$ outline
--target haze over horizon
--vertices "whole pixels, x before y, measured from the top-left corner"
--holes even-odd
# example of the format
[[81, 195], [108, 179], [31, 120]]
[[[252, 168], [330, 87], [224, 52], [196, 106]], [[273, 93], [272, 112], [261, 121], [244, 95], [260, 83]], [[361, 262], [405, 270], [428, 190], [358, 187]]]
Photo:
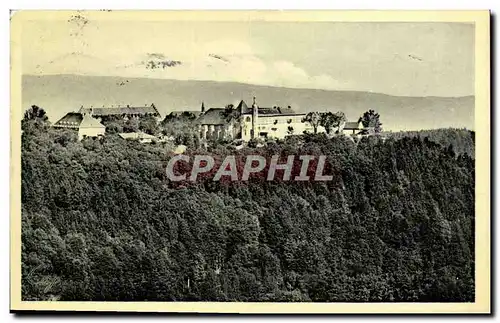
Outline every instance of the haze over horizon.
[[221, 82], [231, 82], [287, 88], [374, 92], [397, 96], [428, 97], [460, 97], [474, 95], [474, 25], [461, 23], [325, 22], [271, 22], [143, 21], [109, 20], [97, 19], [90, 11], [60, 19], [32, 20], [23, 25], [22, 56], [23, 74], [38, 75], [73, 74], [77, 75], [131, 77], [179, 80], [203, 80]]
[[123, 105], [139, 106], [154, 103], [163, 117], [173, 111], [186, 110], [199, 111], [203, 101], [206, 108], [223, 107], [228, 104], [236, 104], [243, 98], [249, 105], [253, 96], [257, 97], [257, 101], [260, 106], [290, 106], [300, 112], [319, 111], [343, 111], [349, 120], [357, 120], [366, 110], [373, 109], [380, 113], [384, 130], [413, 130], [443, 128], [449, 127], [474, 129], [474, 96], [454, 98], [432, 97], [412, 97], [394, 96], [377, 93], [274, 87], [230, 82], [169, 80], [165, 79], [112, 77], [108, 76], [56, 75], [35, 76], [27, 75], [23, 77], [22, 105], [25, 109], [33, 105], [38, 105], [46, 110], [51, 121], [55, 122], [67, 112], [76, 111], [82, 106], [94, 107]]

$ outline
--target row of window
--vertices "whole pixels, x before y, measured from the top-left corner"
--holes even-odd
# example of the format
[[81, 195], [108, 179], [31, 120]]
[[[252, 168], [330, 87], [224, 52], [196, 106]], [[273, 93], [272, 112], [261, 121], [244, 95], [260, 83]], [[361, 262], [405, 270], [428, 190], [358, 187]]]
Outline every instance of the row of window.
[[64, 125], [62, 124], [67, 125], [78, 125], [78, 123], [76, 122], [64, 121], [60, 121], [59, 124]]
[[[268, 129], [268, 127], [264, 126], [260, 126], [259, 125], [258, 130], [268, 130]], [[276, 131], [279, 129], [275, 127], [270, 127], [272, 128], [269, 128], [271, 131]]]
[[[259, 119], [258, 123], [262, 125], [280, 124], [301, 123], [302, 121], [302, 117], [290, 117], [288, 118], [259, 118]], [[251, 117], [247, 116], [245, 120], [247, 122], [251, 122]]]

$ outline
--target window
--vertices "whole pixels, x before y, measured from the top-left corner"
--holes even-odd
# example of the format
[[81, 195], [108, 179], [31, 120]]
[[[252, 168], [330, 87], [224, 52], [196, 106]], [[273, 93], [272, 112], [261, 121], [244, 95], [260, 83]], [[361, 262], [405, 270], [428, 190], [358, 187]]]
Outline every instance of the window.
[[249, 116], [247, 116], [245, 120], [246, 122], [250, 122], [251, 120]]
[[288, 119], [287, 122], [288, 124], [292, 123], [293, 119]]

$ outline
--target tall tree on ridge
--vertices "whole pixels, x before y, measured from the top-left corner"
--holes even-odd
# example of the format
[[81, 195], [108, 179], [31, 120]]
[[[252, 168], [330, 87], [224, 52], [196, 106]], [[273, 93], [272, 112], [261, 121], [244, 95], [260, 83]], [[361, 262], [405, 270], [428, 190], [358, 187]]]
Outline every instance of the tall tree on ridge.
[[41, 108], [36, 105], [32, 105], [29, 109], [25, 111], [23, 120], [21, 122], [21, 126], [23, 131], [28, 131], [33, 128], [46, 128], [49, 124], [48, 116], [46, 114], [45, 110]]
[[338, 112], [334, 113], [330, 112], [325, 112], [327, 113], [321, 113], [320, 121], [319, 125], [323, 126], [324, 127], [327, 134], [330, 134], [333, 128], [335, 128], [339, 127], [342, 122], [346, 120], [344, 113], [342, 112]]
[[321, 120], [321, 116], [319, 112], [309, 112], [302, 120], [302, 122], [309, 122], [313, 128], [314, 130], [314, 134], [318, 133], [317, 132], [318, 127], [320, 124]]
[[382, 123], [380, 121], [380, 115], [373, 110], [368, 110], [370, 111], [365, 112], [361, 118], [360, 116], [360, 120], [365, 128], [373, 128], [374, 132], [379, 134], [382, 130], [381, 125], [382, 127]]

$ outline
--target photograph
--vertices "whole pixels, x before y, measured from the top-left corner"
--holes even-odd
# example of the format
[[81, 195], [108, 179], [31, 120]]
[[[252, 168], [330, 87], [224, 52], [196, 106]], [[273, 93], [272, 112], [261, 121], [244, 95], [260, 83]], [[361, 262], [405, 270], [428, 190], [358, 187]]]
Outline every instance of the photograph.
[[11, 158], [11, 297], [10, 312], [39, 311], [214, 313], [473, 313], [490, 314], [490, 12], [481, 11], [241, 11], [23, 10], [11, 13]]

